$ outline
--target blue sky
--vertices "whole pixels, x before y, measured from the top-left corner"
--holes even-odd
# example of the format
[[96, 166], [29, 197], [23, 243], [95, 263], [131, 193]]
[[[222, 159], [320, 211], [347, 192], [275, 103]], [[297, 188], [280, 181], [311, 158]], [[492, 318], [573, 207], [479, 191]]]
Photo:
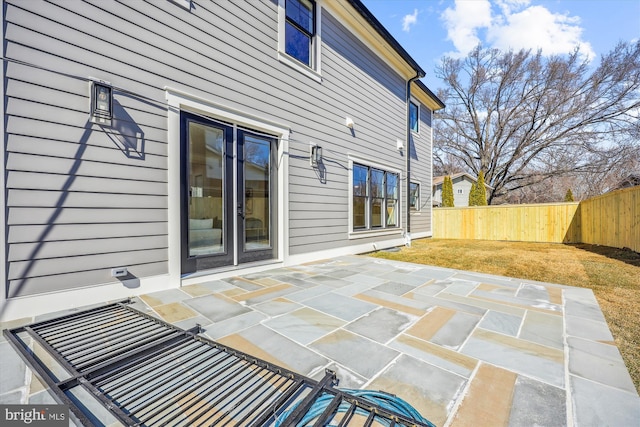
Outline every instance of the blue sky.
[[434, 69], [442, 55], [463, 56], [480, 41], [485, 46], [505, 49], [540, 48], [544, 54], [559, 54], [571, 52], [576, 45], [596, 66], [601, 55], [611, 50], [620, 40], [631, 41], [640, 39], [640, 0], [362, 0], [366, 6], [428, 74], [423, 80], [434, 92], [442, 85], [434, 75]]

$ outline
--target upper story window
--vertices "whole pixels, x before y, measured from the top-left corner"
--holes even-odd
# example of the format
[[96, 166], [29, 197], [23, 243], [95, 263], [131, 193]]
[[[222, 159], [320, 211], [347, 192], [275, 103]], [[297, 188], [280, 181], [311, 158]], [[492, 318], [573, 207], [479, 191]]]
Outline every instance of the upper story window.
[[278, 61], [298, 71], [319, 82], [322, 82], [321, 69], [321, 4], [316, 0], [278, 0]]
[[299, 61], [308, 67], [313, 68], [313, 54], [315, 30], [315, 4], [309, 0], [286, 0], [285, 7], [286, 14], [285, 33], [285, 53]]
[[410, 102], [409, 109], [409, 113], [410, 127], [413, 132], [419, 132], [419, 109], [418, 105], [412, 102]]

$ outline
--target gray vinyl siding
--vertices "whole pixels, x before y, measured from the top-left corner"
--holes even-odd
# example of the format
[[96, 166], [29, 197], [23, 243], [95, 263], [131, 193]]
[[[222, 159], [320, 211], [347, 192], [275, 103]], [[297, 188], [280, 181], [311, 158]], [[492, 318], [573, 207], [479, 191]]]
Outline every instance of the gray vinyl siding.
[[[319, 134], [309, 133], [306, 137], [323, 147], [326, 183], [322, 183], [306, 162], [290, 157], [290, 254], [297, 254], [385, 240], [388, 236], [349, 240], [349, 175], [349, 154], [376, 162], [391, 169], [404, 170], [404, 159], [396, 149], [396, 138], [405, 139], [405, 80], [395, 72], [356, 37], [325, 10], [322, 16], [322, 66], [324, 99], [313, 107], [325, 111], [329, 119]], [[292, 144], [292, 154], [308, 155], [308, 145], [303, 142], [300, 152], [293, 152], [297, 144]], [[355, 123], [353, 134], [344, 124], [346, 116], [352, 118]], [[402, 197], [404, 201], [405, 188], [401, 189]]]
[[[469, 199], [469, 195], [473, 184], [466, 175], [462, 175], [455, 178], [452, 178], [452, 182], [454, 199], [454, 207], [464, 207], [468, 206]], [[441, 183], [436, 186], [433, 195], [434, 201], [438, 204], [442, 204], [442, 188], [443, 184]], [[461, 189], [464, 193], [460, 194], [457, 192]]]
[[[469, 196], [473, 183], [469, 181], [466, 176], [462, 176], [452, 180], [453, 185], [454, 201], [454, 206], [459, 207], [464, 207], [468, 206], [469, 200]], [[458, 194], [460, 190], [462, 190], [462, 194]]]
[[[404, 170], [404, 160], [394, 143], [405, 136], [405, 80], [326, 10], [322, 11], [321, 83], [277, 60], [278, 34], [277, 1], [195, 1], [191, 12], [167, 0], [119, 2], [99, 0], [50, 2], [7, 0], [5, 7], [5, 99], [8, 297], [15, 297], [112, 282], [110, 268], [126, 265], [133, 277], [146, 277], [168, 273], [168, 145], [180, 142], [167, 140], [167, 110], [164, 87], [169, 86], [264, 119], [287, 124], [292, 128], [289, 155], [289, 253], [298, 254], [382, 240], [388, 237], [349, 240], [349, 154], [370, 158], [393, 169]], [[89, 76], [114, 84], [114, 127], [108, 129], [89, 123]], [[412, 166], [420, 176], [424, 202], [431, 173], [427, 150], [427, 128], [423, 122], [418, 159]], [[308, 163], [309, 142], [323, 146], [324, 180]], [[356, 122], [353, 133], [343, 124], [347, 115]], [[414, 223], [421, 230], [431, 226], [422, 217]], [[401, 207], [406, 210], [406, 186], [402, 184]]]
[[431, 216], [432, 202], [431, 198], [432, 178], [432, 164], [431, 160], [432, 152], [431, 147], [432, 141], [431, 139], [432, 113], [426, 105], [419, 103], [420, 120], [419, 125], [419, 133], [412, 132], [413, 143], [411, 171], [411, 181], [420, 182], [420, 207], [419, 211], [412, 211], [411, 218], [411, 233], [432, 233]]

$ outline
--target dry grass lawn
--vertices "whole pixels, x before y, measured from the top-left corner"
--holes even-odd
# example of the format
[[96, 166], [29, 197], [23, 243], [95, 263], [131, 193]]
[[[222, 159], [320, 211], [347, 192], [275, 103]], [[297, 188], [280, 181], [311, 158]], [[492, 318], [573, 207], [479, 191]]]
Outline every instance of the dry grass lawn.
[[571, 245], [536, 243], [431, 239], [414, 240], [411, 248], [404, 248], [398, 252], [378, 252], [370, 255], [377, 257], [465, 270], [588, 288], [593, 290], [632, 377], [636, 388], [640, 393], [640, 254], [629, 250], [583, 244]]

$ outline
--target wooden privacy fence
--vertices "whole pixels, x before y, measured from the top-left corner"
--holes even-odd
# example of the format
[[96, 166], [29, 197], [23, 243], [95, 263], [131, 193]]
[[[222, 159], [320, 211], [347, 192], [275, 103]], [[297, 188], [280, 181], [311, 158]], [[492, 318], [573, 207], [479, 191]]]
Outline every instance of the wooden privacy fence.
[[640, 186], [636, 186], [589, 199], [580, 203], [581, 223], [581, 242], [622, 248], [626, 247], [640, 253]]
[[615, 247], [627, 247], [640, 252], [640, 187], [634, 187], [613, 192], [580, 202], [525, 205], [504, 205], [480, 207], [450, 208], [433, 208], [433, 238], [543, 242], [562, 243], [584, 243], [597, 244]]

